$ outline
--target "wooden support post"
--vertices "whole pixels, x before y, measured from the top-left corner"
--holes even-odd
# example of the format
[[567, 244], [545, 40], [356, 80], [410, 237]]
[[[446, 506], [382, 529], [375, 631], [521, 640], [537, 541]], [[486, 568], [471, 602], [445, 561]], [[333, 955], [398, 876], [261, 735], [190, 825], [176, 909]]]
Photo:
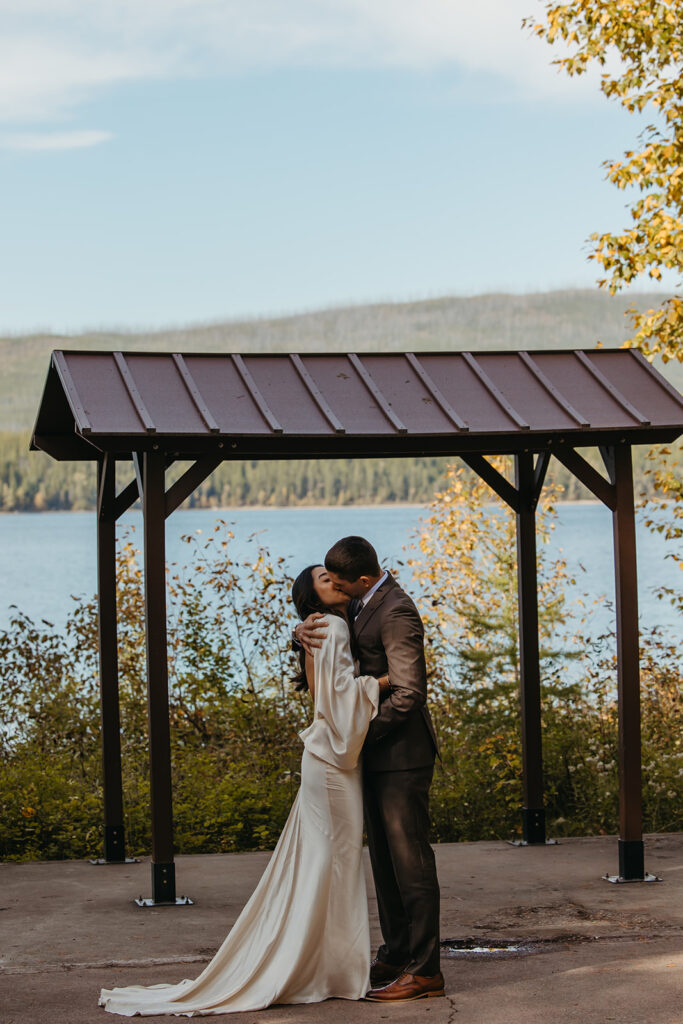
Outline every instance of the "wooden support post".
[[114, 511], [115, 489], [115, 460], [105, 454], [98, 462], [97, 547], [99, 663], [101, 706], [104, 814], [104, 859], [95, 863], [121, 863], [125, 861], [125, 844], [121, 768], [120, 723], [118, 677], [116, 584], [116, 519]]
[[619, 794], [620, 806], [619, 879], [625, 881], [644, 880], [644, 852], [642, 834], [639, 639], [635, 524], [631, 448], [625, 444], [613, 446], [607, 461], [614, 474], [616, 500], [613, 516], [616, 598], [616, 630], [617, 634]]
[[155, 453], [144, 453], [141, 458], [144, 529], [144, 567], [150, 769], [150, 784], [152, 839], [152, 904], [175, 902], [176, 898], [173, 840], [171, 762], [168, 687], [165, 543], [165, 456]]
[[543, 798], [543, 775], [542, 752], [537, 580], [535, 520], [536, 486], [533, 455], [528, 452], [515, 455], [515, 475], [518, 494], [518, 508], [516, 512], [518, 575], [518, 607], [519, 611], [522, 754], [524, 806], [522, 811], [523, 842], [530, 844], [543, 844], [546, 840]]

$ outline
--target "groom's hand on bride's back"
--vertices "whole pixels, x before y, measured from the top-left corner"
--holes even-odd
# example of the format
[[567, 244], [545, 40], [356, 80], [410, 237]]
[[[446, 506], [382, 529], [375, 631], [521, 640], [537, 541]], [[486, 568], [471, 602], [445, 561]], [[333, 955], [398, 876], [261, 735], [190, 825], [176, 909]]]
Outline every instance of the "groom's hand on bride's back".
[[322, 642], [327, 634], [327, 620], [323, 614], [319, 613], [312, 613], [302, 622], [297, 625], [294, 631], [295, 639], [304, 649], [308, 655], [313, 656], [314, 649], [322, 647]]

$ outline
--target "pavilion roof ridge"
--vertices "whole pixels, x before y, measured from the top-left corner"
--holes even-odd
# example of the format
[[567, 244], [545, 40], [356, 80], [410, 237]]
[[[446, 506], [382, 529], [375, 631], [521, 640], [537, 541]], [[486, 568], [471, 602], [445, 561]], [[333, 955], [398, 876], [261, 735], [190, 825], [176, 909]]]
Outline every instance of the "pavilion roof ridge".
[[438, 355], [460, 355], [467, 352], [473, 355], [512, 356], [524, 352], [533, 355], [543, 354], [548, 355], [582, 351], [590, 355], [620, 351], [627, 352], [648, 362], [638, 350], [617, 345], [612, 347], [593, 347], [582, 345], [559, 348], [552, 346], [541, 348], [507, 348], [503, 347], [482, 349], [471, 346], [461, 346], [450, 348], [423, 348], [408, 345], [404, 348], [387, 350], [381, 348], [381, 341], [376, 349], [368, 348], [363, 345], [359, 347], [310, 349], [290, 348], [274, 351], [250, 351], [226, 346], [224, 351], [216, 349], [182, 349], [182, 345], [163, 349], [153, 348], [148, 349], [119, 347], [97, 348], [60, 347], [53, 349], [52, 353], [61, 352], [65, 355], [110, 355], [118, 350], [127, 356], [143, 356], [169, 358], [176, 353], [184, 356], [211, 357], [225, 357], [238, 354], [245, 358], [259, 359], [297, 355], [303, 358], [311, 356], [322, 357], [355, 354], [362, 356], [394, 356], [412, 354], [419, 356]]

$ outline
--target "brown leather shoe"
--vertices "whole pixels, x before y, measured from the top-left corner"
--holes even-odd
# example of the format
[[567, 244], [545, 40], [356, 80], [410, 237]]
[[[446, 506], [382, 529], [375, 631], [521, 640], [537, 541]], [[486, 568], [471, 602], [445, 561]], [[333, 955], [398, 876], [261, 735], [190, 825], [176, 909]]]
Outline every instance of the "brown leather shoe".
[[400, 1002], [417, 1000], [421, 998], [440, 997], [445, 996], [444, 979], [441, 973], [431, 977], [418, 976], [403, 972], [395, 981], [383, 988], [373, 988], [366, 995], [365, 1000], [379, 1002]]
[[405, 971], [405, 964], [397, 965], [390, 964], [382, 961], [378, 958], [372, 960], [370, 967], [370, 981], [372, 989], [378, 988], [385, 986], [394, 981]]

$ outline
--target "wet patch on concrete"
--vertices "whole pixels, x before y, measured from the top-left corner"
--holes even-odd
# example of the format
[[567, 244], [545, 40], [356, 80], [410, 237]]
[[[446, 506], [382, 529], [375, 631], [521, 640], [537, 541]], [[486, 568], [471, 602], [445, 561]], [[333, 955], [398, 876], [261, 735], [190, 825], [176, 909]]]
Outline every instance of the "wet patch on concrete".
[[598, 944], [606, 946], [637, 942], [646, 943], [674, 937], [683, 937], [683, 931], [679, 928], [664, 928], [663, 930], [620, 933], [594, 934], [579, 932], [563, 932], [550, 936], [492, 937], [474, 936], [441, 940], [441, 954], [444, 959], [473, 960], [510, 959], [565, 950], [572, 946], [591, 944]]
[[595, 941], [594, 937], [577, 934], [564, 934], [549, 938], [521, 938], [517, 939], [470, 937], [462, 939], [449, 939], [441, 941], [441, 955], [449, 959], [506, 959], [516, 957], [521, 957], [558, 950], [567, 945]]

